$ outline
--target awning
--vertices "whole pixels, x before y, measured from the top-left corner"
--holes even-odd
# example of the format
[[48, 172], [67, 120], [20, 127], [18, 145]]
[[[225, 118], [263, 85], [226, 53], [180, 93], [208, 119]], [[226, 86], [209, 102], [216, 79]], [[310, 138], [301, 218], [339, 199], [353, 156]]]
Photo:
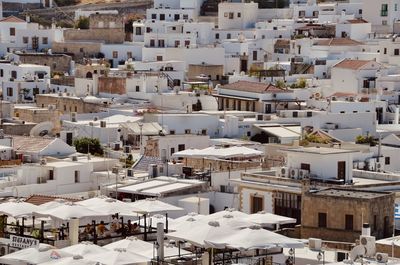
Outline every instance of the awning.
[[211, 95], [215, 97], [226, 98], [235, 99], [239, 100], [252, 101], [257, 101], [260, 100], [256, 98], [244, 97], [232, 96], [228, 95], [214, 94], [213, 94]]
[[255, 126], [268, 134], [281, 138], [299, 138], [301, 134], [301, 128], [300, 126], [286, 127], [281, 126], [277, 127], [269, 127]]

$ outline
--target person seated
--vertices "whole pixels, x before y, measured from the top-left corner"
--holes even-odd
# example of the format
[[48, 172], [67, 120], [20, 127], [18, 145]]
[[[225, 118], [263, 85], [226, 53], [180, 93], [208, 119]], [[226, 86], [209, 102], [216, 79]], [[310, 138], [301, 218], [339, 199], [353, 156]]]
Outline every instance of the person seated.
[[97, 227], [97, 235], [102, 236], [104, 236], [106, 231], [107, 231], [107, 230], [105, 226], [104, 221], [101, 221], [99, 225]]

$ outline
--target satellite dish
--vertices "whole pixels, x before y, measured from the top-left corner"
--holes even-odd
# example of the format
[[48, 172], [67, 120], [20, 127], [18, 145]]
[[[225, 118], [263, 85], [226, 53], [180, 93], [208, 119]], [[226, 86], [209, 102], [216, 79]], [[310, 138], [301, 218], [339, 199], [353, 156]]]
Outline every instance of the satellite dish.
[[42, 122], [33, 127], [30, 132], [30, 136], [37, 137], [42, 137], [48, 135], [52, 135], [52, 132], [54, 128], [54, 126], [52, 122]]
[[360, 257], [365, 256], [366, 252], [366, 250], [364, 246], [362, 245], [357, 245], [357, 246], [353, 248], [349, 254], [349, 256], [350, 260], [354, 262], [355, 261]]

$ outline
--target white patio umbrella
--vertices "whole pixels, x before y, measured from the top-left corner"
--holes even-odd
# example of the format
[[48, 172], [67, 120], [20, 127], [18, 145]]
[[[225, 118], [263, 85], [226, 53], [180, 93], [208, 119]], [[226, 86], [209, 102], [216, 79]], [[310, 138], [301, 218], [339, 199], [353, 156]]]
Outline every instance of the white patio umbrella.
[[224, 236], [212, 235], [205, 240], [206, 245], [210, 247], [217, 248], [225, 248], [225, 247], [242, 250], [257, 249], [267, 249], [276, 247], [291, 248], [303, 248], [304, 244], [298, 240], [287, 237], [267, 230], [261, 228], [261, 226], [255, 225], [251, 227], [239, 230], [237, 230], [232, 234]]
[[262, 226], [275, 225], [279, 225], [295, 223], [297, 222], [296, 219], [284, 216], [277, 215], [263, 211], [258, 213], [248, 215], [245, 219]]
[[[174, 223], [176, 221], [173, 219], [160, 214], [156, 214], [146, 218], [146, 225], [149, 227], [157, 228], [157, 223], [163, 223], [164, 225], [164, 229], [166, 229], [166, 222], [168, 219], [168, 230], [170, 230], [170, 225]], [[139, 222], [140, 227], [141, 226], [144, 226], [144, 218], [141, 218]]]
[[[139, 239], [135, 237], [129, 237], [106, 245], [102, 247], [109, 250], [118, 249], [126, 249], [127, 251], [142, 255], [151, 259], [154, 255], [154, 248], [153, 244]], [[177, 247], [165, 246], [164, 251], [164, 257], [172, 256], [176, 256], [179, 254], [179, 250]], [[180, 251], [181, 255], [190, 254], [190, 252], [181, 249]]]
[[64, 252], [49, 245], [45, 244], [40, 244], [38, 248], [28, 248], [0, 257], [0, 264], [8, 264], [12, 265], [17, 264], [37, 264], [65, 257], [71, 256], [71, 254]]
[[228, 208], [228, 209], [211, 214], [207, 216], [205, 216], [205, 219], [210, 220], [218, 220], [223, 217], [229, 215], [229, 216], [233, 216], [235, 218], [247, 218], [248, 216], [249, 215], [245, 213], [237, 210], [233, 208]]
[[72, 257], [67, 257], [50, 261], [42, 263], [39, 264], [41, 265], [99, 265], [100, 263], [95, 261], [89, 260], [79, 255], [75, 255]]
[[228, 226], [221, 226], [219, 222], [215, 221], [204, 222], [204, 220], [197, 221], [189, 222], [175, 232], [166, 234], [166, 237], [175, 240], [186, 241], [196, 246], [204, 247], [205, 243], [205, 240], [212, 236], [224, 238], [231, 234], [236, 230]]
[[147, 257], [128, 251], [125, 249], [116, 249], [109, 251], [105, 251], [104, 253], [98, 254], [91, 254], [84, 257], [89, 260], [93, 260], [99, 262], [104, 265], [130, 265], [146, 263], [152, 260], [150, 259], [152, 258]]
[[134, 209], [130, 203], [123, 202], [115, 199], [104, 196], [99, 196], [82, 201], [76, 203], [95, 211], [108, 215], [112, 215], [117, 213], [124, 216], [136, 216], [133, 212]]
[[146, 198], [148, 199], [140, 200], [136, 201], [132, 203], [131, 204], [134, 210], [132, 211], [139, 213], [146, 214], [161, 213], [165, 213], [173, 211], [179, 211], [183, 210], [182, 208], [166, 203], [156, 199], [150, 198]]
[[67, 200], [61, 199], [55, 199], [55, 200], [42, 204], [39, 206], [41, 209], [42, 210], [47, 210], [55, 208], [68, 202]]
[[63, 220], [69, 220], [72, 218], [78, 218], [78, 219], [86, 217], [103, 217], [107, 216], [107, 215], [91, 210], [86, 207], [73, 203], [68, 202], [70, 203], [61, 204], [60, 206], [47, 210], [42, 210], [36, 211], [35, 210], [34, 215], [43, 216], [47, 216], [52, 217], [56, 219]]
[[104, 252], [108, 250], [104, 248], [92, 243], [93, 242], [88, 242], [84, 241], [84, 242], [60, 249], [64, 252], [69, 253], [72, 255], [76, 255], [83, 256], [91, 254], [99, 254]]
[[175, 230], [186, 223], [189, 222], [200, 220], [206, 216], [195, 213], [192, 212], [178, 218], [175, 218], [171, 224], [169, 224], [169, 229], [171, 230]]
[[30, 216], [32, 215], [32, 212], [40, 210], [41, 209], [37, 206], [33, 204], [18, 200], [9, 200], [8, 202], [2, 203], [0, 205], [0, 214], [2, 214], [13, 217], [17, 217]]

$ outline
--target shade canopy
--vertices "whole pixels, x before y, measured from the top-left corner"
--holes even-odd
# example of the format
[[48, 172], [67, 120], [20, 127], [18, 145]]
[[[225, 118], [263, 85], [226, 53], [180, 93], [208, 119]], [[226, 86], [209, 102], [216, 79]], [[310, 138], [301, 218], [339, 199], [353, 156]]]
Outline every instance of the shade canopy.
[[190, 149], [177, 152], [172, 155], [173, 157], [196, 158], [212, 158], [227, 159], [237, 157], [247, 158], [252, 157], [262, 156], [263, 152], [257, 150], [242, 146], [234, 146], [225, 148], [213, 146], [203, 149]]
[[173, 220], [173, 222], [169, 224], [169, 229], [171, 230], [175, 230], [175, 231], [180, 227], [184, 225], [186, 224], [184, 223], [191, 222], [200, 220], [203, 218], [205, 218], [205, 215], [201, 215], [196, 213], [187, 213], [189, 214], [180, 217]]
[[91, 210], [107, 215], [112, 215], [117, 213], [124, 216], [132, 216], [136, 215], [133, 212], [134, 208], [133, 208], [131, 203], [128, 203], [104, 196], [99, 196], [101, 197], [96, 197], [88, 199], [83, 201], [77, 202], [77, 204], [81, 205]]
[[[129, 237], [109, 244], [102, 247], [109, 250], [118, 249], [127, 249], [127, 251], [142, 255], [148, 258], [153, 258], [154, 252], [154, 248], [153, 244], [139, 239], [135, 237]], [[179, 249], [175, 247], [167, 246], [164, 249], [164, 256], [166, 257], [173, 256], [177, 256], [179, 253]], [[189, 254], [191, 253], [182, 249], [180, 251], [180, 255]]]
[[83, 256], [93, 254], [100, 254], [108, 250], [105, 249], [91, 242], [81, 242], [81, 243], [67, 247], [63, 248], [62, 249], [63, 252], [69, 253], [72, 255], [76, 255]]
[[61, 199], [55, 199], [55, 200], [42, 204], [39, 206], [41, 210], [47, 210], [55, 208], [60, 206], [68, 202], [67, 200]]
[[[167, 228], [166, 225], [166, 224], [168, 220], [168, 230], [170, 230], [170, 225], [174, 223], [176, 221], [173, 219], [160, 214], [156, 214], [152, 216], [146, 218], [146, 226], [148, 227], [157, 228], [157, 223], [163, 223], [165, 229]], [[144, 226], [144, 218], [141, 218], [139, 224], [140, 226]]]
[[196, 246], [203, 247], [205, 246], [205, 240], [212, 236], [219, 237], [226, 237], [236, 231], [232, 228], [225, 225], [222, 227], [218, 221], [203, 222], [203, 220], [197, 220], [199, 221], [194, 221], [186, 223], [185, 225], [179, 228], [176, 232], [166, 234], [168, 238], [180, 241], [186, 241]]
[[99, 262], [89, 260], [79, 255], [75, 255], [72, 257], [67, 257], [49, 261], [49, 262], [40, 263], [40, 265], [99, 265]]
[[23, 264], [25, 263], [30, 264], [37, 264], [66, 257], [72, 256], [72, 255], [63, 251], [46, 244], [40, 244], [38, 248], [28, 248], [0, 257], [0, 264]]
[[235, 218], [242, 218], [244, 219], [248, 217], [249, 215], [243, 212], [237, 210], [233, 208], [229, 208], [222, 211], [220, 211], [209, 215], [204, 217], [208, 220], [218, 220], [224, 217], [231, 216]]
[[48, 216], [57, 219], [65, 221], [67, 221], [73, 218], [77, 218], [79, 219], [87, 217], [94, 217], [107, 216], [107, 215], [91, 210], [86, 207], [73, 203], [68, 202], [68, 203], [61, 204], [57, 207], [51, 209], [35, 211], [33, 215], [44, 216]]
[[256, 225], [251, 227], [239, 230], [237, 230], [233, 233], [227, 236], [213, 235], [209, 236], [205, 241], [206, 245], [210, 247], [217, 248], [230, 248], [242, 250], [257, 249], [268, 249], [277, 247], [292, 248], [303, 248], [304, 244], [298, 240], [287, 237], [267, 230], [261, 228], [261, 226]]
[[173, 211], [179, 211], [183, 210], [182, 208], [160, 201], [156, 199], [151, 198], [147, 198], [149, 199], [139, 200], [132, 203], [131, 204], [132, 208], [133, 206], [133, 211], [139, 213], [146, 214], [161, 213], [165, 213]]
[[248, 216], [244, 218], [256, 224], [263, 226], [273, 225], [294, 224], [297, 222], [296, 219], [284, 216], [277, 215], [270, 213], [262, 212], [261, 212], [249, 215]]
[[102, 252], [104, 253], [96, 254], [91, 254], [84, 257], [89, 260], [93, 260], [99, 262], [104, 265], [131, 265], [143, 263], [147, 263], [147, 262], [151, 261], [151, 258], [143, 256], [144, 255], [137, 254], [130, 251], [127, 251], [127, 249], [113, 249], [115, 250], [107, 251]]
[[19, 217], [30, 216], [32, 215], [32, 212], [40, 210], [40, 207], [37, 206], [33, 204], [18, 200], [9, 200], [8, 202], [2, 203], [0, 205], [0, 214], [1, 214], [17, 218]]

